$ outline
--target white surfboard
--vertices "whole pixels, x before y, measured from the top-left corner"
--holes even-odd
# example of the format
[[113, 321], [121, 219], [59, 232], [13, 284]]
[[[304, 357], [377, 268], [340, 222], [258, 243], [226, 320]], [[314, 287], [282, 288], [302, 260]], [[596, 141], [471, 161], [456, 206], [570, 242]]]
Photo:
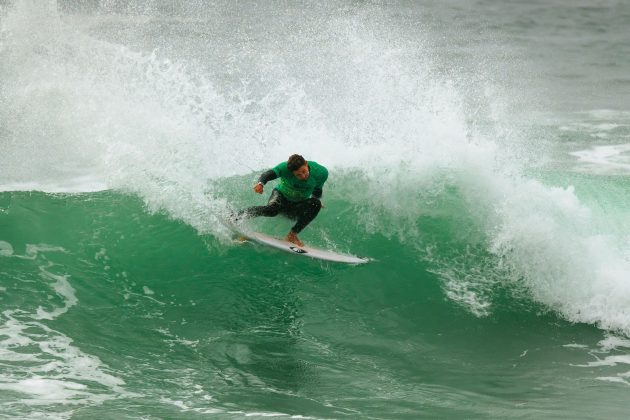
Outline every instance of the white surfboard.
[[252, 240], [263, 245], [267, 245], [280, 250], [298, 255], [327, 261], [351, 264], [361, 264], [369, 262], [369, 259], [346, 254], [342, 254], [313, 247], [305, 246], [301, 247], [287, 241], [272, 237], [268, 235], [257, 232], [242, 229], [236, 226], [231, 227], [246, 239]]

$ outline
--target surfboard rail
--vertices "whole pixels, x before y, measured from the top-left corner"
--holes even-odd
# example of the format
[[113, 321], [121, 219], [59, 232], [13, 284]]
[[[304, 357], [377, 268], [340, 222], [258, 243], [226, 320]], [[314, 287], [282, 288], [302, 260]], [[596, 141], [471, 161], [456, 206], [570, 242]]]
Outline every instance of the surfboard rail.
[[240, 226], [231, 225], [232, 229], [236, 231], [241, 236], [249, 240], [287, 252], [316, 259], [334, 262], [357, 265], [367, 263], [371, 259], [356, 256], [348, 254], [344, 254], [309, 246], [299, 246], [290, 242], [261, 233], [241, 228]]

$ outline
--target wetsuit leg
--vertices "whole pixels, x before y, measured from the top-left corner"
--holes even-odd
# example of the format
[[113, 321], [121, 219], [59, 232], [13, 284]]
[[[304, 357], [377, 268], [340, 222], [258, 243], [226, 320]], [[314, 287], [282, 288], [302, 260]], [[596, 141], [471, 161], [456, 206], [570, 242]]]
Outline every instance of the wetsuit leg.
[[312, 197], [306, 200], [293, 204], [292, 202], [291, 214], [292, 212], [298, 220], [291, 229], [291, 231], [297, 234], [303, 230], [318, 214], [322, 206], [321, 201], [317, 198]]
[[262, 216], [269, 217], [273, 217], [279, 214], [285, 206], [286, 208], [287, 201], [281, 193], [275, 189], [271, 192], [267, 205], [263, 206], [256, 206], [250, 207], [240, 212], [239, 214], [247, 218]]

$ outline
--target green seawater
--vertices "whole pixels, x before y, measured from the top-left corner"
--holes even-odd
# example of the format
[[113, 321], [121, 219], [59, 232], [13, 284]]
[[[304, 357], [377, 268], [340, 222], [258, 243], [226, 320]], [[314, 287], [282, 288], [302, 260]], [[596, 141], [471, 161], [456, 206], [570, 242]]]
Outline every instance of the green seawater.
[[[443, 283], [417, 255], [417, 249], [394, 239], [353, 229], [351, 214], [337, 221], [331, 216], [343, 203], [332, 201], [310, 229], [316, 230], [335, 223], [339, 245], [376, 259], [365, 266], [351, 266], [323, 263], [250, 244], [223, 244], [163, 214], [150, 214], [139, 199], [111, 191], [71, 195], [19, 192], [1, 194], [0, 230], [2, 234], [1, 276], [3, 388], [0, 404], [5, 415], [25, 417], [41, 414], [77, 418], [202, 418], [211, 414], [226, 418], [279, 414], [321, 418], [363, 417], [370, 418], [514, 418], [557, 418], [622, 417], [625, 408], [610, 403], [627, 392], [615, 384], [598, 381], [598, 377], [618, 373], [615, 367], [584, 367], [598, 356], [603, 333], [590, 325], [569, 323], [534, 302], [497, 286], [491, 315], [479, 317], [445, 297]], [[437, 241], [449, 242], [453, 238], [441, 237], [443, 225], [428, 228]]]

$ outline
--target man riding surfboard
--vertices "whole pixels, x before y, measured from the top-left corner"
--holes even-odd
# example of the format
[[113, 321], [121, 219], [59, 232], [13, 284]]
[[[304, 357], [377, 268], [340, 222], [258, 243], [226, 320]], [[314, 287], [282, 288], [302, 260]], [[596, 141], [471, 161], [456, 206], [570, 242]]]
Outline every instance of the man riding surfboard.
[[304, 246], [297, 235], [316, 217], [322, 207], [321, 199], [323, 191], [323, 186], [328, 177], [328, 171], [324, 166], [312, 161], [308, 162], [300, 155], [295, 154], [290, 156], [287, 162], [283, 162], [261, 174], [257, 183], [253, 188], [254, 192], [262, 195], [266, 183], [279, 177], [281, 182], [273, 189], [266, 206], [253, 206], [239, 212], [239, 216], [243, 216], [247, 218], [261, 216], [272, 217], [282, 214], [297, 221], [286, 236], [286, 240], [299, 246]]

